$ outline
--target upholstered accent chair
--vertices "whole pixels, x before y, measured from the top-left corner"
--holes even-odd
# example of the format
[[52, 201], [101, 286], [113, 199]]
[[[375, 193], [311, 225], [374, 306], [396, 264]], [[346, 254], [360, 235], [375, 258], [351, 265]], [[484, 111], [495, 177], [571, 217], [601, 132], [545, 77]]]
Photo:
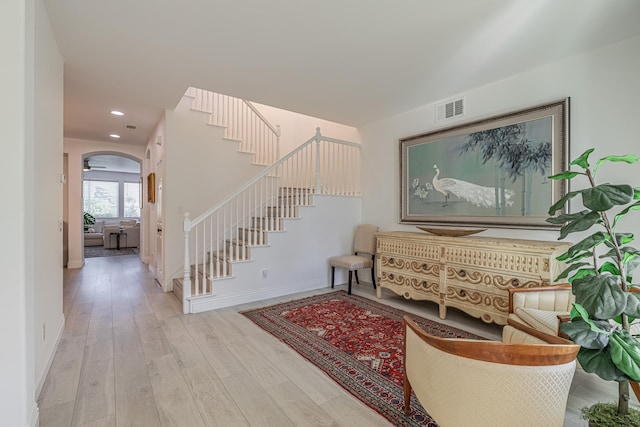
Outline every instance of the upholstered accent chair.
[[560, 335], [559, 328], [561, 321], [568, 319], [571, 308], [575, 300], [569, 283], [551, 286], [528, 288], [523, 288], [509, 289], [509, 311], [508, 318], [550, 335]]
[[331, 287], [334, 288], [335, 274], [335, 268], [342, 268], [347, 269], [349, 273], [348, 282], [348, 294], [351, 294], [352, 282], [352, 273], [355, 273], [356, 283], [359, 285], [358, 270], [365, 269], [371, 269], [372, 284], [375, 290], [376, 286], [374, 261], [376, 248], [376, 240], [375, 233], [379, 231], [379, 226], [368, 224], [362, 224], [357, 227], [354, 238], [353, 254], [333, 257], [328, 260], [331, 267]]
[[557, 336], [550, 336], [512, 322], [504, 328], [502, 342], [477, 340], [440, 338], [427, 333], [405, 315], [404, 405], [406, 414], [410, 412], [411, 391], [413, 390], [417, 399], [441, 427], [473, 426], [478, 427], [540, 427], [562, 427], [570, 386], [575, 371], [578, 346]]
[[[570, 284], [522, 289], [509, 289], [509, 312], [508, 319], [531, 327], [545, 333], [566, 337], [560, 330], [561, 322], [568, 322], [571, 308], [575, 300]], [[640, 383], [631, 380], [630, 385], [636, 396], [640, 401]], [[640, 335], [640, 323], [633, 323], [631, 327], [631, 333], [635, 336]], [[640, 292], [636, 288], [632, 288], [630, 292]]]

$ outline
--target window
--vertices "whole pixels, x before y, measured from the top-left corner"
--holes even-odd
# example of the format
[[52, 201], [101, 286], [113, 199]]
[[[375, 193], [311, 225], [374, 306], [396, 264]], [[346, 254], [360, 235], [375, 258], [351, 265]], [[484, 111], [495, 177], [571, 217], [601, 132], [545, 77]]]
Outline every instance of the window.
[[107, 181], [100, 181], [84, 180], [83, 185], [84, 211], [88, 212], [97, 218], [115, 218], [119, 217], [119, 182]]
[[124, 182], [124, 217], [130, 218], [133, 217], [137, 218], [140, 217], [140, 204], [141, 184], [139, 183]]

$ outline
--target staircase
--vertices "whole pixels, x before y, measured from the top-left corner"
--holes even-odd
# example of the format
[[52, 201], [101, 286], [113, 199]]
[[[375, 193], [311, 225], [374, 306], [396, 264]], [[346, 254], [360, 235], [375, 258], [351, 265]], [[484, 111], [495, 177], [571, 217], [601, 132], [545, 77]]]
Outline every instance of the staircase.
[[[202, 307], [220, 307], [216, 290], [225, 281], [233, 280], [240, 265], [254, 260], [254, 251], [270, 246], [270, 238], [276, 233], [284, 233], [287, 221], [299, 219], [301, 210], [314, 204], [314, 198], [321, 195], [360, 196], [360, 144], [322, 136], [318, 127], [315, 135], [295, 150], [269, 166], [227, 198], [193, 220], [186, 213], [184, 221], [184, 264], [182, 277], [174, 278], [173, 288], [177, 297], [182, 300], [184, 313], [200, 312]], [[232, 292], [227, 285], [225, 298], [233, 301]], [[262, 269], [262, 279], [266, 278], [267, 269]], [[244, 289], [257, 295], [262, 291]]]
[[208, 114], [208, 125], [224, 128], [224, 139], [238, 143], [238, 152], [252, 154], [254, 164], [267, 166], [273, 164], [280, 156], [279, 140], [281, 133], [279, 126], [273, 126], [249, 101], [192, 87], [189, 87], [184, 96], [192, 98], [191, 110], [203, 112]]
[[[269, 234], [276, 232], [285, 232], [285, 219], [299, 219], [300, 206], [313, 206], [313, 198], [312, 189], [306, 188], [288, 188], [282, 187], [278, 189], [277, 203], [273, 206], [266, 206], [260, 216], [252, 216], [246, 224], [239, 224], [236, 236], [226, 239], [223, 245], [207, 251], [201, 263], [190, 265], [190, 273], [192, 280], [191, 295], [213, 294], [213, 281], [233, 277], [233, 264], [252, 261], [252, 248], [269, 247]], [[184, 277], [174, 279], [174, 292], [179, 299], [183, 299], [183, 289]]]

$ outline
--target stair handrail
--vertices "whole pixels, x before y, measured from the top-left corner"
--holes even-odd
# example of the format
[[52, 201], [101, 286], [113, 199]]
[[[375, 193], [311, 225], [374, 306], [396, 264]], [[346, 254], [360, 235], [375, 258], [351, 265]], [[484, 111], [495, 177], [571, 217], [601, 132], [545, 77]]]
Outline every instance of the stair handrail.
[[262, 171], [240, 187], [233, 193], [214, 206], [203, 213], [196, 218], [190, 221], [191, 227], [200, 223], [209, 216], [247, 189], [292, 157], [309, 145], [314, 142], [326, 141], [349, 146], [360, 147], [360, 144], [348, 141], [322, 136], [319, 127], [316, 130], [316, 135], [306, 141], [288, 154], [284, 156], [276, 162], [262, 170]]
[[243, 99], [243, 102], [261, 119], [264, 123], [276, 136], [280, 137], [281, 135], [281, 131], [279, 127], [274, 127], [254, 105], [250, 101], [246, 100]]
[[336, 144], [359, 148], [360, 144], [335, 138], [322, 136], [319, 126], [314, 136], [309, 139], [273, 164], [265, 168], [258, 174], [241, 186], [234, 192], [212, 207], [194, 219], [190, 220], [190, 213], [184, 213], [183, 229], [184, 235], [184, 255], [183, 278], [183, 307], [184, 313], [189, 313], [188, 300], [191, 293], [191, 272], [190, 265], [191, 257], [189, 248], [190, 234], [193, 228], [215, 213], [255, 184], [314, 142], [316, 143], [316, 163], [315, 167], [316, 181], [314, 192], [318, 192], [322, 185], [321, 179], [320, 162], [320, 143], [324, 141]]
[[[280, 143], [281, 131], [279, 125], [274, 126], [269, 121], [250, 101], [244, 99], [231, 96], [194, 87], [189, 87], [185, 93], [185, 95], [193, 98], [195, 104], [191, 106], [197, 110], [206, 112], [210, 114], [210, 121], [214, 116], [214, 112], [217, 119], [213, 124], [225, 126], [225, 135], [234, 139], [244, 126], [236, 121], [242, 119], [242, 114], [238, 115], [236, 119], [230, 118], [238, 112], [229, 106], [228, 102], [236, 102], [244, 104], [275, 137], [275, 150], [269, 154], [253, 152], [259, 162], [266, 160], [270, 163], [280, 157]], [[250, 141], [242, 140], [241, 147], [244, 143], [250, 149], [255, 148]], [[222, 100], [220, 104], [213, 101], [214, 97], [220, 97]], [[222, 107], [222, 113], [218, 112], [216, 105]], [[219, 123], [220, 117], [225, 117], [224, 123]], [[210, 107], [211, 108], [203, 108], [203, 105]], [[209, 101], [213, 102], [209, 106]]]

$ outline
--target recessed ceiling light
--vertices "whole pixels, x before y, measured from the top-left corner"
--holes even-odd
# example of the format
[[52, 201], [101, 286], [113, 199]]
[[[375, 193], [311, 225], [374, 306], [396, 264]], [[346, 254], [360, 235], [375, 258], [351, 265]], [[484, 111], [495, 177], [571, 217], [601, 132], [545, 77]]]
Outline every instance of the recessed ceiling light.
[[109, 136], [112, 138], [118, 139], [119, 137], [120, 139], [120, 135], [116, 134], [110, 134]]
[[124, 114], [123, 112], [116, 110], [112, 110], [111, 113], [113, 115], [119, 116], [123, 116]]

